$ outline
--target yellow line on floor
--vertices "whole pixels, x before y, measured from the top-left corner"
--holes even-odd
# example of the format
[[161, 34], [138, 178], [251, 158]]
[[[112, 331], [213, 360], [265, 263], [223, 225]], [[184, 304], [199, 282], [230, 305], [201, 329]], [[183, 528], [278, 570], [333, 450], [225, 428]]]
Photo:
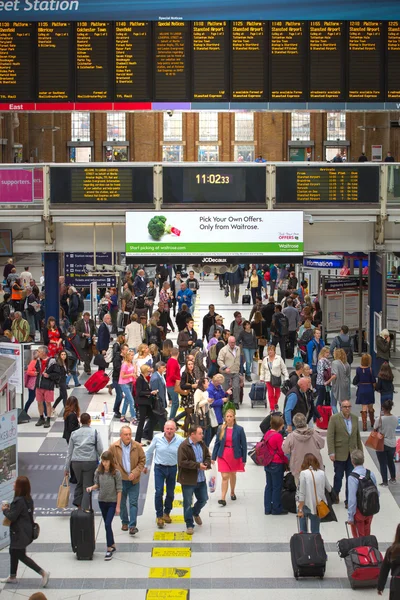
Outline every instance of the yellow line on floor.
[[169, 548], [156, 547], [152, 549], [152, 557], [159, 558], [168, 558], [172, 557], [181, 558], [191, 558], [191, 548], [186, 548], [182, 547], [176, 548]]
[[177, 589], [173, 590], [169, 589], [148, 589], [146, 595], [146, 600], [189, 600], [189, 590], [181, 590]]
[[157, 568], [150, 568], [149, 573], [149, 578], [155, 578], [159, 579], [160, 578], [173, 579], [177, 578], [178, 579], [185, 579], [190, 578], [190, 572], [191, 572], [190, 568], [180, 567], [182, 568], [161, 568], [155, 567]]
[[192, 541], [192, 535], [190, 535], [185, 532], [166, 532], [156, 531], [154, 533], [153, 540], [156, 541]]

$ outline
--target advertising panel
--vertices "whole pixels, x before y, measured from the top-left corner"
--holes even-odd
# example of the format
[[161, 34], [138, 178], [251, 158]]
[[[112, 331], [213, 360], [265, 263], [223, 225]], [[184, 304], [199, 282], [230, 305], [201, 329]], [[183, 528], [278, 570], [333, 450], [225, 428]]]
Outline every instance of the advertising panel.
[[0, 354], [4, 355], [14, 360], [16, 364], [15, 370], [12, 376], [9, 380], [9, 383], [14, 385], [18, 394], [23, 394], [23, 344], [12, 344], [8, 343], [0, 342]]
[[[11, 503], [14, 496], [13, 486], [18, 474], [17, 471], [17, 410], [13, 410], [0, 415], [0, 488], [1, 500], [7, 502]], [[3, 525], [3, 518], [0, 519], [0, 550], [9, 545], [10, 528]]]
[[33, 202], [33, 169], [0, 169], [0, 203], [29, 203]]
[[303, 256], [303, 213], [299, 211], [223, 211], [200, 211], [172, 211], [157, 212], [151, 211], [138, 211], [126, 213], [126, 256], [141, 257], [172, 257], [183, 256], [187, 257], [284, 256]]

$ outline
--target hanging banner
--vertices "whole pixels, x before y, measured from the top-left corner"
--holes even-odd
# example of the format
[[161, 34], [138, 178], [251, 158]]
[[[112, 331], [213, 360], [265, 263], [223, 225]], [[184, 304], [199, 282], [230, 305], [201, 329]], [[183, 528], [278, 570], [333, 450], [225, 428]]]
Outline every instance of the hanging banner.
[[[17, 410], [13, 410], [0, 415], [0, 501], [11, 503], [14, 496], [13, 486], [18, 475], [17, 470]], [[3, 526], [3, 516], [1, 516], [0, 523], [0, 550], [9, 545], [10, 528]]]

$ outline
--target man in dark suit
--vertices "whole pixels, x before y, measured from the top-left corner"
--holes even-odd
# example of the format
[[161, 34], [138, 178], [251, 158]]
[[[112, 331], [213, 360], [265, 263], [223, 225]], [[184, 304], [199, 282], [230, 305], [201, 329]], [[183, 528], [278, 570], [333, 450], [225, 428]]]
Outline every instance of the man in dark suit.
[[84, 362], [84, 369], [85, 373], [89, 374], [91, 373], [90, 364], [93, 357], [93, 350], [92, 348], [93, 338], [96, 334], [96, 329], [94, 321], [90, 317], [90, 312], [84, 312], [83, 316], [76, 324], [76, 332], [79, 342], [78, 348], [81, 360]]
[[135, 278], [133, 285], [135, 296], [141, 296], [145, 294], [147, 287], [147, 283], [145, 277], [145, 273], [143, 269], [139, 269], [139, 270]]
[[[156, 369], [152, 375], [149, 383], [152, 391], [157, 391], [159, 399], [161, 400], [160, 404], [165, 408], [167, 407], [167, 393], [164, 375], [166, 371], [166, 363], [160, 361], [155, 364]], [[152, 433], [154, 425], [158, 422], [162, 432], [166, 421], [165, 413], [162, 414], [153, 407], [153, 426], [151, 429], [151, 436], [149, 430], [150, 420], [148, 420], [144, 429], [143, 436], [146, 439], [152, 439]]]
[[102, 323], [98, 329], [97, 349], [99, 353], [105, 355], [109, 347], [110, 343], [111, 318], [110, 314], [106, 314], [103, 319]]

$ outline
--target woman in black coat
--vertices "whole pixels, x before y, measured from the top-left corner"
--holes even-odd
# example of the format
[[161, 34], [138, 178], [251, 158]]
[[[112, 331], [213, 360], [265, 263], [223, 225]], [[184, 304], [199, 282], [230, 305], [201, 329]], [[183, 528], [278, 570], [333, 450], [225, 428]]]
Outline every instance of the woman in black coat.
[[136, 442], [141, 443], [145, 422], [148, 417], [150, 423], [147, 427], [149, 434], [150, 439], [153, 433], [154, 425], [157, 419], [152, 410], [153, 402], [153, 397], [157, 394], [157, 390], [152, 391], [148, 381], [148, 377], [151, 373], [152, 369], [146, 364], [141, 367], [141, 373], [136, 382], [136, 403], [139, 408], [139, 419], [135, 439]]
[[66, 378], [69, 373], [68, 356], [66, 350], [62, 349], [59, 353], [56, 360], [59, 368], [60, 378], [58, 383], [59, 389], [59, 395], [55, 401], [53, 405], [53, 411], [62, 399], [64, 407], [68, 398]]
[[26, 548], [33, 542], [33, 517], [34, 505], [31, 496], [31, 489], [29, 479], [24, 476], [19, 476], [14, 483], [14, 498], [11, 504], [3, 504], [2, 510], [4, 515], [10, 522], [10, 576], [0, 582], [3, 583], [16, 583], [16, 580], [19, 561], [39, 574], [42, 578], [42, 587], [46, 586], [48, 582], [50, 574], [37, 565], [31, 558], [26, 555]]
[[[74, 396], [70, 396], [66, 403], [64, 411], [64, 431], [62, 436], [66, 441], [69, 445], [70, 438], [72, 433], [76, 430], [80, 428], [79, 419], [80, 413], [80, 409], [78, 399]], [[78, 483], [71, 464], [70, 471], [70, 476], [69, 483]]]

